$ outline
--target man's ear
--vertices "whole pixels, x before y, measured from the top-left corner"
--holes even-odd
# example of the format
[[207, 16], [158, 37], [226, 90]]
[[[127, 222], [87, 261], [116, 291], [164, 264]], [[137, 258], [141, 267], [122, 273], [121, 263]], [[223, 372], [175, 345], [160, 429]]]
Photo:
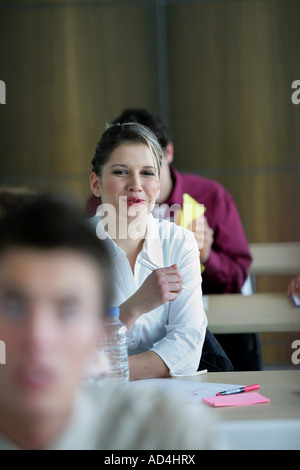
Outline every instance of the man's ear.
[[100, 197], [101, 196], [100, 189], [99, 177], [98, 176], [95, 172], [92, 172], [90, 176], [90, 187], [92, 192], [96, 197]]
[[174, 147], [172, 142], [169, 142], [166, 147], [165, 150], [165, 157], [168, 164], [171, 164], [173, 162], [174, 152]]

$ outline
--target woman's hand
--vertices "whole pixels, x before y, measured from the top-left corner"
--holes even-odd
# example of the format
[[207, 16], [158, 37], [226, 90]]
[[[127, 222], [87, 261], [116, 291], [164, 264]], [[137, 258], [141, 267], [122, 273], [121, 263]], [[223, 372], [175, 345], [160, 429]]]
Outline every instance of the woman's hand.
[[141, 313], [145, 313], [158, 307], [168, 301], [172, 301], [176, 299], [178, 294], [183, 288], [183, 280], [176, 264], [172, 265], [173, 266], [162, 268], [158, 268], [151, 273], [134, 295], [141, 306]]
[[120, 316], [122, 323], [123, 321], [129, 330], [139, 316], [152, 310], [169, 301], [175, 300], [183, 287], [183, 280], [176, 264], [169, 267], [159, 268], [153, 271], [146, 279], [138, 290], [126, 301], [120, 306]]

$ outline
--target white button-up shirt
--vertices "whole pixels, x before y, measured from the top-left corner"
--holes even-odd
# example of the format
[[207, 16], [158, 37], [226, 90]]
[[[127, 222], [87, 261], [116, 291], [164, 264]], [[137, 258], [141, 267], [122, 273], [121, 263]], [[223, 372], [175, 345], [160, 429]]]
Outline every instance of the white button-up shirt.
[[152, 270], [141, 263], [141, 258], [158, 267], [168, 267], [176, 263], [183, 277], [183, 283], [186, 288], [179, 293], [176, 300], [167, 302], [153, 310], [141, 315], [128, 332], [128, 351], [129, 355], [137, 354], [149, 350], [153, 350], [161, 357], [168, 367], [171, 375], [195, 372], [198, 368], [206, 330], [207, 320], [202, 301], [200, 257], [196, 240], [192, 232], [169, 221], [156, 219], [149, 213], [147, 224], [147, 233], [142, 250], [138, 255], [133, 273], [125, 253], [109, 236], [103, 226], [100, 216], [96, 216], [92, 219], [96, 226], [96, 232], [99, 238], [105, 238], [108, 243], [113, 257], [115, 269], [115, 293], [114, 306], [119, 306], [135, 293], [149, 275]]

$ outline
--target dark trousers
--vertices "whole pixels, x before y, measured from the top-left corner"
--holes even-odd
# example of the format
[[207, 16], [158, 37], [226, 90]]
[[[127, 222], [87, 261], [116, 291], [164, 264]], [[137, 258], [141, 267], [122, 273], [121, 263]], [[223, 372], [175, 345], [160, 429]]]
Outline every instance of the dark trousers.
[[206, 369], [210, 372], [222, 372], [233, 371], [233, 366], [230, 360], [222, 347], [219, 342], [213, 334], [207, 328], [205, 339], [203, 346], [202, 353], [198, 370]]
[[224, 350], [231, 362], [235, 371], [245, 371], [262, 370], [262, 363], [260, 343], [259, 336], [256, 334], [248, 333], [246, 334], [220, 334], [216, 335], [217, 340]]

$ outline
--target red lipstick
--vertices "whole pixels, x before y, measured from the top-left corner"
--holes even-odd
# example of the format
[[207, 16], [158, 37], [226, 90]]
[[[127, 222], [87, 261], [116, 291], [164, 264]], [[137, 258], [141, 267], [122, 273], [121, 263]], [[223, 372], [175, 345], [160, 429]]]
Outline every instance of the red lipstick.
[[132, 196], [127, 198], [127, 204], [131, 206], [136, 205], [140, 205], [144, 203], [144, 199], [138, 197]]

